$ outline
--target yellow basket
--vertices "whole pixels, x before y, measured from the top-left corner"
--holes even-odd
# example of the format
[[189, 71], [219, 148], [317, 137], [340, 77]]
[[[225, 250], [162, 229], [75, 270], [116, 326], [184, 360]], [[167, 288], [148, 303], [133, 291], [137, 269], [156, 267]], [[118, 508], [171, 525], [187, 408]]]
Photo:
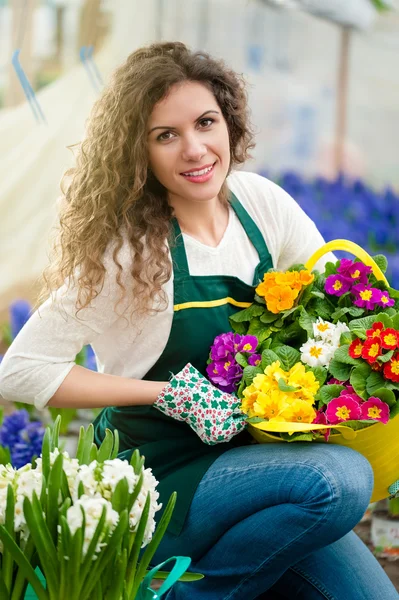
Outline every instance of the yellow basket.
[[[389, 497], [388, 487], [399, 478], [399, 415], [386, 424], [377, 423], [365, 429], [356, 431], [344, 425], [334, 425], [334, 429], [339, 429], [340, 433], [331, 435], [328, 442], [352, 448], [367, 458], [374, 470], [374, 486], [371, 503]], [[296, 432], [329, 429], [331, 426], [300, 423], [270, 423], [266, 422], [250, 425], [249, 430], [254, 439], [260, 443], [281, 443], [285, 441], [273, 434], [284, 432]], [[308, 261], [305, 266], [311, 270], [319, 259], [325, 254], [330, 251], [344, 250], [352, 253], [364, 263], [372, 268], [374, 275], [388, 285], [386, 278], [372, 258], [359, 246], [346, 240], [334, 240], [321, 247]], [[319, 442], [325, 443], [323, 439]]]

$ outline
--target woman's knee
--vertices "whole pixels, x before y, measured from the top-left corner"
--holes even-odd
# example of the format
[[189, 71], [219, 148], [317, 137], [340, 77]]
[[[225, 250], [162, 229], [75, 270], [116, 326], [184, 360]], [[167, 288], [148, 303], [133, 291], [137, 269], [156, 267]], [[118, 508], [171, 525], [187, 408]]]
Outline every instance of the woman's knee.
[[370, 501], [373, 487], [373, 473], [370, 463], [359, 453], [351, 449], [336, 445], [329, 445], [322, 448], [319, 459], [315, 465], [310, 462], [309, 466], [314, 469], [312, 476], [314, 483], [311, 489], [307, 490], [308, 501], [313, 502], [320, 501], [326, 503], [330, 516], [344, 521], [353, 526], [361, 519]]

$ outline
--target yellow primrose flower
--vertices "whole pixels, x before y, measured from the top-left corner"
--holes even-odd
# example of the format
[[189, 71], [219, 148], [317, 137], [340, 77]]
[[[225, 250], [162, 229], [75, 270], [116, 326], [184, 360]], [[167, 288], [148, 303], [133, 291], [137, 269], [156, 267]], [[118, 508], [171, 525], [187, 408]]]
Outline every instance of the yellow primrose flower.
[[282, 393], [278, 390], [272, 390], [267, 394], [260, 392], [256, 401], [253, 408], [257, 415], [264, 418], [269, 420], [273, 418], [279, 417], [281, 413], [284, 409], [288, 407], [288, 403], [286, 399], [286, 395]]
[[316, 416], [316, 412], [312, 406], [308, 402], [298, 399], [296, 399], [286, 407], [280, 414], [287, 422], [312, 423]]
[[304, 391], [306, 395], [315, 395], [319, 389], [320, 385], [313, 372], [311, 371], [306, 371], [303, 364], [298, 362], [290, 370], [288, 376], [288, 385], [296, 386], [300, 386]]
[[251, 417], [255, 415], [253, 408], [254, 403], [256, 402], [259, 391], [252, 383], [251, 385], [244, 389], [243, 394], [241, 409], [244, 413]]
[[287, 381], [287, 372], [284, 371], [280, 366], [280, 361], [275, 361], [269, 365], [265, 368], [264, 373], [267, 377], [273, 379], [278, 385], [278, 381], [281, 377], [282, 378], [286, 381]]

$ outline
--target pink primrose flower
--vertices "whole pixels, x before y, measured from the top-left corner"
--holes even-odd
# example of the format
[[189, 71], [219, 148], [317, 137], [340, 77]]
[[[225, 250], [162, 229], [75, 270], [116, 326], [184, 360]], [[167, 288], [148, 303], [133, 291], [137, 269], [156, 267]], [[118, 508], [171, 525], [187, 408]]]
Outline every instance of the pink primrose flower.
[[350, 420], [355, 420], [361, 418], [361, 410], [359, 402], [358, 402], [349, 395], [342, 395], [341, 397], [335, 398], [328, 403], [326, 411], [326, 416], [329, 423], [334, 424]]
[[377, 420], [385, 424], [388, 423], [389, 419], [390, 410], [388, 404], [375, 397], [370, 397], [367, 401], [362, 404], [361, 409], [361, 415], [362, 419], [368, 419]]

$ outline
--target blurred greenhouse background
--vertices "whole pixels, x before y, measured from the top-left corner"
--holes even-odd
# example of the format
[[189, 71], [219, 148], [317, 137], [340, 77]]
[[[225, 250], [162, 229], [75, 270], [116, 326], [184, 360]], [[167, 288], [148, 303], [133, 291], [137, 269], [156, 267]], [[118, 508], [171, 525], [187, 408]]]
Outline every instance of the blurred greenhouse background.
[[[347, 237], [374, 251], [388, 252], [391, 282], [399, 286], [399, 260], [397, 256], [399, 171], [397, 165], [399, 130], [399, 72], [396, 67], [399, 50], [399, 16], [393, 1], [383, 0], [145, 0], [8, 0], [0, 0], [0, 251], [0, 315], [5, 316], [10, 302], [19, 297], [34, 301], [38, 278], [46, 262], [46, 238], [56, 218], [60, 176], [74, 159], [67, 146], [81, 140], [90, 108], [111, 71], [134, 49], [155, 39], [178, 39], [224, 59], [247, 78], [257, 142], [253, 158], [245, 167], [281, 182], [311, 216], [327, 239]], [[33, 89], [28, 102], [16, 70], [20, 63]]]

